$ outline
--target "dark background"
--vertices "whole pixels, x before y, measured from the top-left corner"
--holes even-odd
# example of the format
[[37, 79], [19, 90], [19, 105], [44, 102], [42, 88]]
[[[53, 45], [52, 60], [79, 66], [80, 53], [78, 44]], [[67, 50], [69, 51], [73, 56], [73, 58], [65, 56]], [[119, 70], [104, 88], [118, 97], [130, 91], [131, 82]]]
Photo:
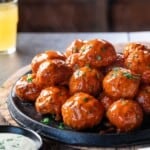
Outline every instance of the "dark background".
[[150, 30], [150, 0], [19, 0], [19, 29], [18, 27], [19, 32], [105, 32], [112, 31], [110, 32], [119, 31], [145, 31]]

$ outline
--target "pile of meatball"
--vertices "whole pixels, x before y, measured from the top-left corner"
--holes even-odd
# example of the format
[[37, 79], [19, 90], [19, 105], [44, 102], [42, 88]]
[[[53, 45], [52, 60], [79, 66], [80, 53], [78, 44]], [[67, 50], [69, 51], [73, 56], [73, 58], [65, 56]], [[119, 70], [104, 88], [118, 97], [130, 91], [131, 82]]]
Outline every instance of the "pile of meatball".
[[65, 52], [61, 53], [57, 51], [51, 50], [46, 51], [37, 55], [33, 58], [31, 63], [32, 73], [22, 76], [16, 83], [15, 88], [15, 92], [19, 100], [34, 103], [36, 111], [42, 115], [46, 115], [48, 114], [55, 115], [55, 120], [59, 120], [63, 121], [65, 125], [75, 130], [83, 130], [92, 128], [98, 125], [100, 126], [105, 118], [111, 126], [115, 128], [117, 132], [128, 132], [140, 128], [143, 122], [145, 115], [150, 116], [150, 49], [143, 45], [138, 43], [130, 43], [123, 48], [123, 53], [117, 53], [113, 45], [107, 41], [99, 39], [95, 39], [87, 41], [79, 40], [80, 39], [74, 41], [67, 47]]

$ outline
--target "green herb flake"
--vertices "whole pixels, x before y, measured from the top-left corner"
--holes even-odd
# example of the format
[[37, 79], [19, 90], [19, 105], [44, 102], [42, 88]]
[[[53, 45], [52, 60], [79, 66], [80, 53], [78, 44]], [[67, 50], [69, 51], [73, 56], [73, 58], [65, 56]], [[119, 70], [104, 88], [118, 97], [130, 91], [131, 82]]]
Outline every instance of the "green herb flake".
[[85, 75], [85, 72], [81, 71], [82, 70], [77, 70], [75, 73], [76, 78], [77, 77], [80, 77]]
[[82, 101], [87, 102], [88, 100], [88, 98], [86, 97], [82, 99], [84, 100]]
[[0, 145], [0, 150], [5, 150], [5, 146], [4, 145]]
[[96, 56], [97, 61], [98, 60], [101, 60], [102, 58], [102, 57], [98, 55], [99, 56]]
[[132, 74], [128, 72], [124, 72], [123, 75], [124, 76], [128, 79], [139, 79], [140, 76], [138, 75], [132, 75]]
[[28, 83], [32, 82], [33, 79], [31, 74], [29, 74], [28, 73], [27, 78]]
[[12, 138], [8, 138], [7, 141], [13, 141], [13, 139]]
[[47, 125], [50, 124], [51, 121], [50, 118], [46, 117], [42, 119], [41, 122], [42, 123]]
[[112, 69], [113, 71], [112, 75], [110, 76], [115, 77], [116, 77], [118, 73], [119, 69], [120, 68], [116, 67]]
[[63, 130], [64, 128], [64, 123], [63, 122], [59, 123], [59, 124], [58, 128]]

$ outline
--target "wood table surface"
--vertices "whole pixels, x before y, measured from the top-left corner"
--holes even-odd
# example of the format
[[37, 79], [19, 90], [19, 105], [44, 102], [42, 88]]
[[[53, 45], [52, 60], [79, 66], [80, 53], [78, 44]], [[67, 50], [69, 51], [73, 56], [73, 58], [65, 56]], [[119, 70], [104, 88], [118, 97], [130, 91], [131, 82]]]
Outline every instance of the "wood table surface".
[[[65, 51], [66, 47], [75, 39], [80, 39], [87, 40], [97, 38], [104, 39], [110, 41], [112, 44], [117, 45], [117, 43], [123, 44], [129, 42], [136, 42], [134, 41], [142, 42], [146, 42], [150, 43], [150, 32], [134, 32], [126, 33], [128, 32], [125, 32], [121, 33], [19, 33], [18, 36], [17, 45], [17, 49], [16, 53], [9, 55], [0, 55], [0, 86], [1, 84], [0, 93], [0, 99], [2, 99], [5, 91], [3, 90], [3, 86], [5, 86], [5, 84], [9, 82], [9, 78], [16, 74], [17, 71], [22, 69], [23, 67], [28, 65], [36, 54], [45, 50], [51, 49], [61, 51], [61, 52]], [[44, 147], [41, 149], [46, 150], [53, 149], [53, 150], [57, 149], [64, 150], [81, 149], [81, 147], [74, 147], [67, 145], [62, 144], [55, 141], [49, 140], [48, 141], [44, 139]], [[138, 149], [148, 147], [150, 148], [149, 145], [138, 145], [140, 146], [136, 146], [117, 148], [92, 148], [82, 147], [82, 149], [90, 149], [95, 150], [100, 149], [98, 150], [109, 149], [133, 149], [131, 150]], [[2, 117], [0, 113], [0, 124], [6, 123], [7, 125], [7, 120], [4, 120], [3, 115]], [[14, 124], [16, 123], [11, 123]]]

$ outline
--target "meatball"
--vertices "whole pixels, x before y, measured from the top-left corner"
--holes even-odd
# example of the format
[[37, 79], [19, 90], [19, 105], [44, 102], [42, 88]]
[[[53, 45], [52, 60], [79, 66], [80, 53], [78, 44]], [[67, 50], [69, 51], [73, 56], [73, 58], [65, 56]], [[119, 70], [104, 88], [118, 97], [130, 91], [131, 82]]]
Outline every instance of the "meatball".
[[140, 76], [137, 74], [132, 73], [130, 70], [124, 68], [118, 67], [119, 68], [115, 68], [111, 71], [104, 77], [103, 84], [103, 88], [106, 94], [111, 97], [118, 99], [119, 98], [133, 98], [135, 95], [139, 87], [140, 81]]
[[66, 59], [64, 55], [61, 53], [57, 51], [49, 50], [50, 51], [46, 51], [42, 53], [36, 55], [32, 60], [31, 64], [32, 72], [35, 73], [36, 73], [41, 63], [42, 63], [46, 60], [51, 59], [58, 59], [65, 60]]
[[41, 90], [41, 88], [37, 83], [36, 85], [35, 78], [35, 74], [28, 74], [24, 76], [23, 76], [16, 82], [15, 87], [15, 93], [21, 100], [26, 101], [35, 101], [36, 99], [39, 95]]
[[139, 104], [135, 101], [127, 99], [121, 99], [117, 101], [116, 101], [108, 108], [107, 113], [106, 112], [107, 117], [112, 124], [117, 128], [119, 132], [128, 132], [133, 130], [137, 128], [142, 124], [143, 118], [143, 113], [141, 108]]
[[130, 43], [126, 45], [123, 51], [123, 54], [125, 58], [127, 58], [129, 54], [133, 52], [135, 50], [144, 50], [147, 48], [145, 46], [139, 43]]
[[81, 47], [84, 45], [85, 41], [83, 41], [79, 39], [75, 40], [71, 43], [72, 44], [68, 46], [66, 50], [65, 55], [68, 57], [73, 54], [75, 53], [79, 53]]
[[100, 100], [106, 111], [107, 111], [110, 106], [115, 100], [107, 95], [106, 93], [102, 92], [99, 97], [98, 99]]
[[78, 93], [77, 93], [71, 97], [63, 104], [62, 109], [62, 115], [64, 123], [69, 126], [77, 130], [81, 130], [94, 127], [96, 125], [100, 123], [103, 117], [104, 111], [104, 109], [102, 105], [98, 100], [91, 96], [85, 93], [80, 92]]
[[74, 72], [70, 79], [69, 85], [70, 93], [73, 94], [77, 92], [83, 92], [88, 93], [92, 95], [97, 95], [100, 91], [102, 87], [102, 81], [103, 77], [102, 73], [97, 70], [92, 68], [88, 66], [84, 66], [86, 67], [83, 67], [79, 69]]
[[145, 85], [141, 86], [138, 93], [136, 97], [137, 102], [140, 104], [143, 109], [143, 110], [145, 113], [146, 114], [150, 115], [150, 85]]
[[137, 73], [142, 75], [145, 71], [150, 71], [150, 50], [146, 49], [135, 49], [127, 55], [129, 56], [125, 58], [125, 66], [133, 72]]
[[120, 53], [117, 53], [117, 55], [116, 59], [111, 65], [107, 66], [106, 66], [104, 70], [105, 74], [112, 70], [113, 68], [118, 67], [124, 67], [122, 68], [126, 67], [124, 65], [124, 55]]
[[143, 72], [142, 77], [141, 79], [142, 83], [146, 84], [150, 84], [150, 70]]
[[49, 60], [45, 61], [40, 65], [38, 70], [37, 73], [36, 79], [37, 83], [43, 87], [45, 87], [61, 84], [68, 82], [69, 79], [72, 74], [72, 69], [68, 67], [64, 61], [63, 60], [53, 59], [54, 60]]
[[52, 114], [56, 115], [56, 120], [60, 120], [61, 116], [61, 108], [62, 106], [69, 97], [69, 93], [67, 89], [63, 87], [59, 87], [53, 86], [51, 87], [49, 87], [42, 90], [40, 94], [36, 100], [35, 105], [37, 112], [38, 112], [42, 114]]
[[81, 47], [79, 59], [82, 61], [84, 61], [85, 64], [90, 64], [90, 66], [97, 68], [104, 66], [105, 66], [109, 65], [115, 61], [116, 57], [116, 53], [114, 48], [111, 44], [106, 41], [102, 40], [94, 39], [89, 41]]
[[70, 67], [71, 67], [73, 71], [74, 69], [74, 71], [80, 68], [81, 67], [85, 66], [84, 62], [83, 61], [79, 59], [79, 53], [75, 53], [71, 55], [66, 59], [66, 64]]

